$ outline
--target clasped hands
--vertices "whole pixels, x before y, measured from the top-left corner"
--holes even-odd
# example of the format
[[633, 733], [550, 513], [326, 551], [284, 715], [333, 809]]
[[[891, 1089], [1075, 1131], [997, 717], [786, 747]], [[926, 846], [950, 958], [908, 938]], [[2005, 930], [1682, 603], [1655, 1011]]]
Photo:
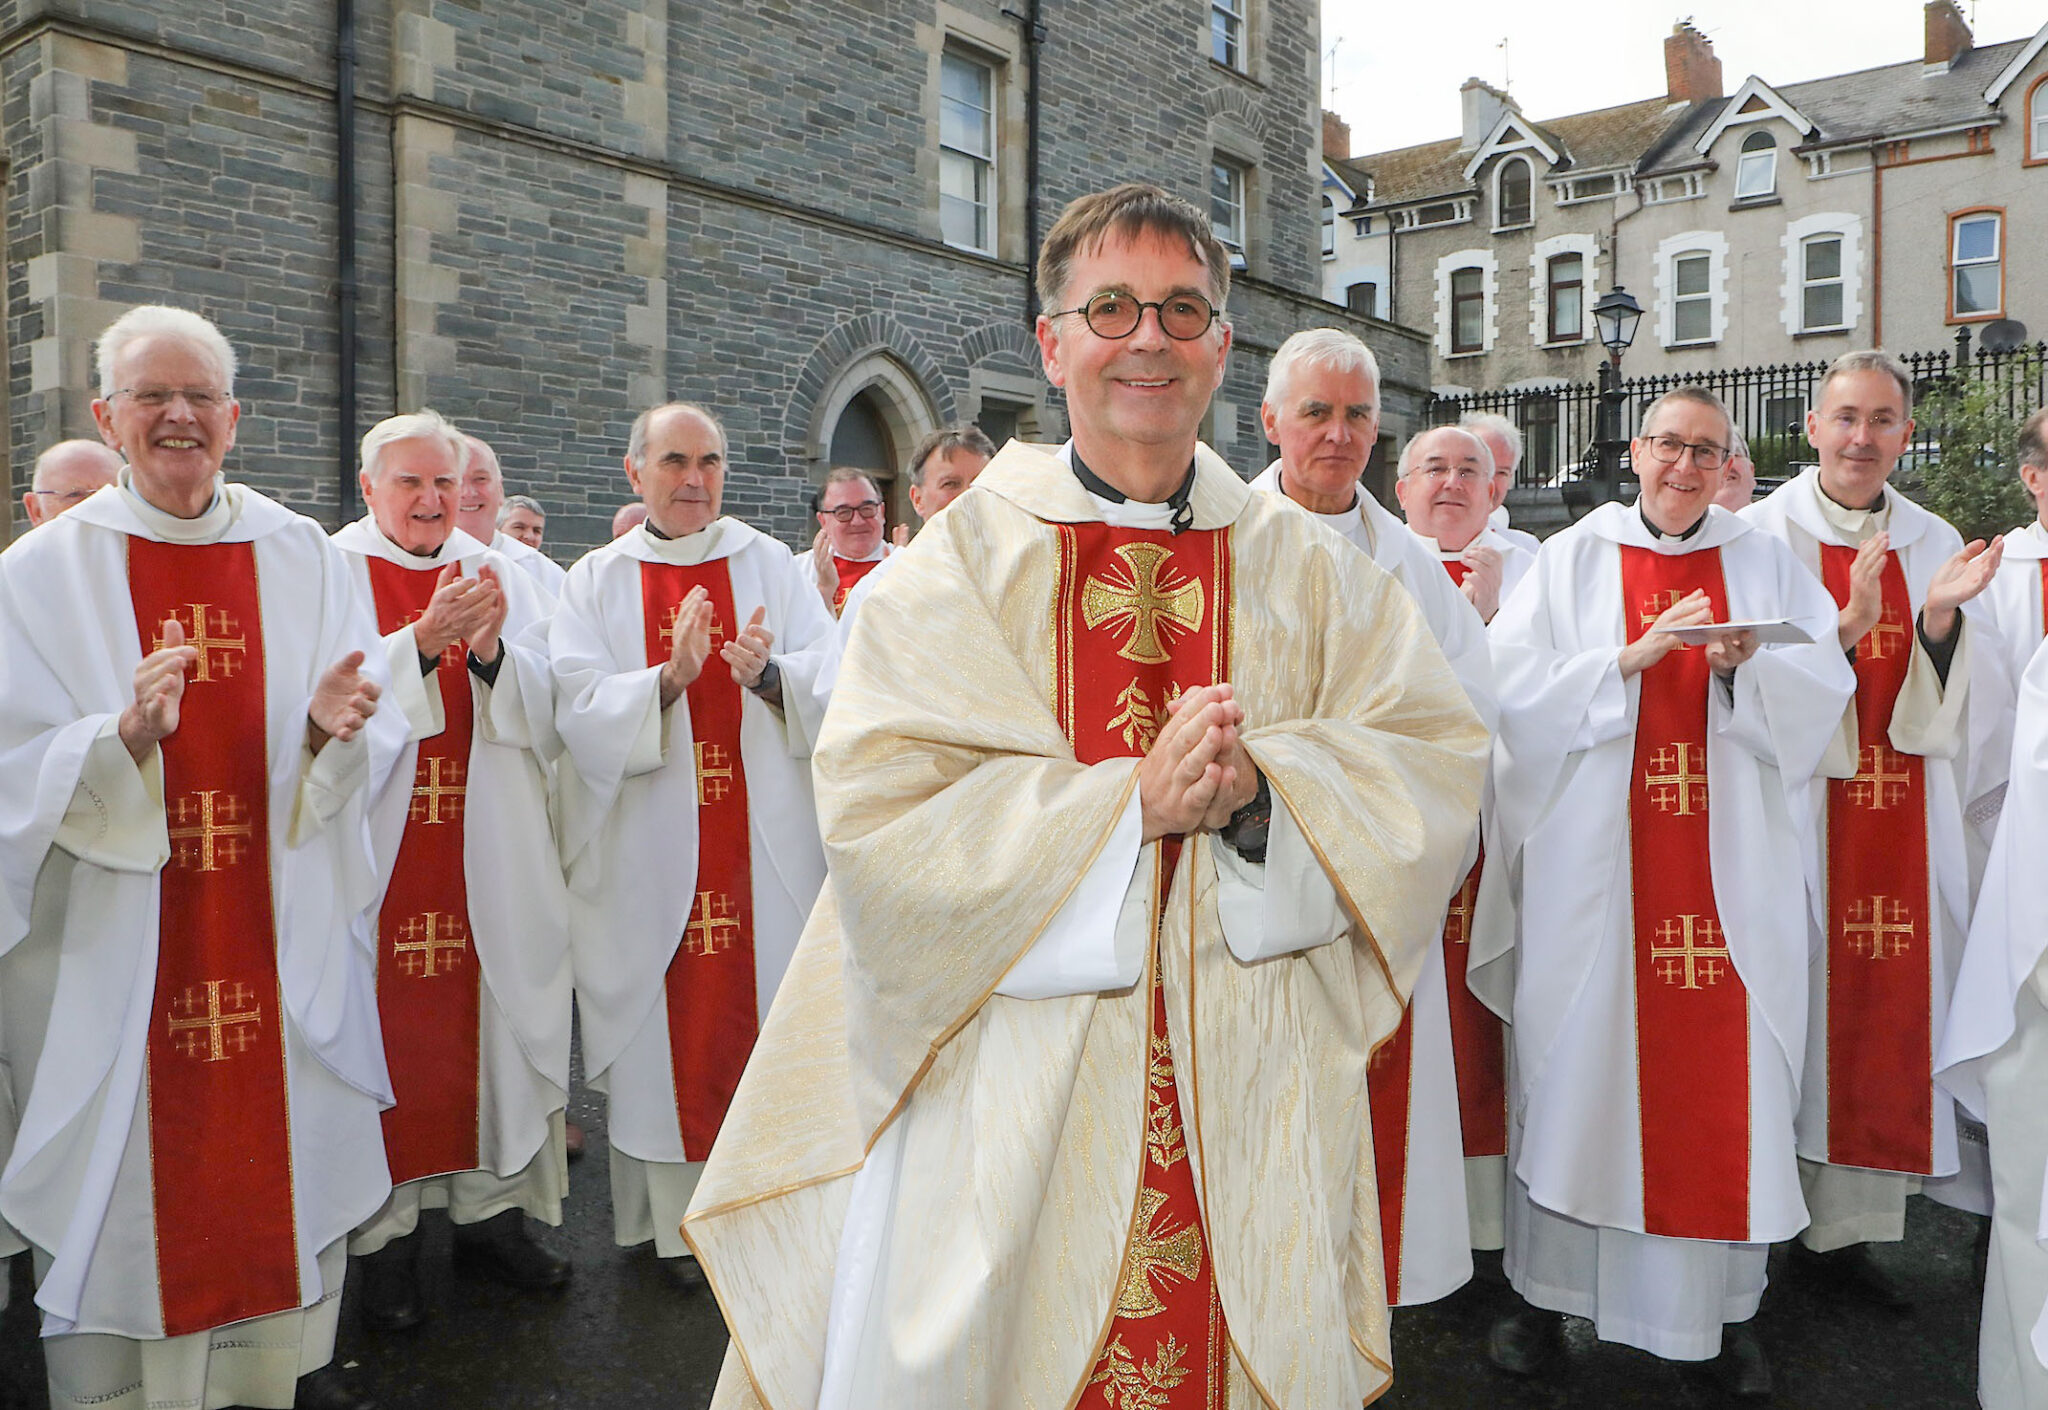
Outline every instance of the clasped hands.
[[[146, 655], [134, 672], [134, 699], [122, 712], [116, 725], [120, 739], [138, 764], [178, 728], [188, 671], [198, 664], [200, 649], [187, 644], [184, 629], [174, 617], [163, 623], [162, 646]], [[375, 711], [381, 688], [361, 673], [365, 653], [355, 650], [328, 668], [318, 681], [307, 708], [307, 746], [316, 755], [330, 738], [348, 742], [361, 730]]]
[[[1688, 644], [1670, 633], [1676, 629], [1711, 625], [1714, 617], [1713, 605], [1706, 591], [1699, 588], [1666, 609], [1641, 637], [1622, 648], [1618, 663], [1623, 679], [1636, 675], [1661, 661], [1673, 649], [1684, 649]], [[1706, 659], [1716, 675], [1728, 676], [1755, 655], [1759, 644], [1754, 630], [1721, 632], [1711, 636], [1705, 646]]]
[[1221, 830], [1238, 810], [1250, 803], [1257, 794], [1258, 772], [1238, 736], [1245, 717], [1229, 683], [1188, 690], [1171, 703], [1159, 735], [1139, 764], [1137, 774], [1144, 842], [1201, 830]]
[[[665, 708], [675, 702], [701, 673], [711, 653], [711, 633], [715, 615], [707, 590], [694, 586], [680, 603], [674, 625], [671, 656], [660, 671], [661, 704]], [[756, 687], [768, 667], [775, 637], [764, 625], [766, 607], [757, 607], [736, 638], [721, 645], [718, 653], [731, 670], [733, 680], [743, 688]]]
[[487, 664], [500, 655], [500, 636], [507, 614], [508, 601], [497, 572], [488, 565], [480, 566], [476, 578], [462, 578], [460, 562], [450, 562], [437, 576], [433, 593], [421, 615], [411, 625], [419, 654], [435, 658], [457, 642], [467, 642], [469, 651]]

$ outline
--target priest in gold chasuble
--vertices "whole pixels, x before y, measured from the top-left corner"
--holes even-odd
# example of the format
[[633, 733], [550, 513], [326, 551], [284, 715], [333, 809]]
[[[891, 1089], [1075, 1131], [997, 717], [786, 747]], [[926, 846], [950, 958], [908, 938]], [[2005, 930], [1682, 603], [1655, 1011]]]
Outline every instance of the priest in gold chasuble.
[[1363, 1403], [1385, 1390], [1391, 1370], [1365, 1072], [1372, 1049], [1392, 1034], [1441, 916], [1474, 817], [1486, 735], [1408, 598], [1393, 580], [1293, 507], [1251, 491], [1194, 437], [1228, 350], [1226, 258], [1198, 211], [1149, 187], [1126, 187], [1076, 202], [1046, 240], [1040, 337], [1049, 377], [1066, 390], [1075, 439], [1057, 450], [1012, 443], [911, 546], [862, 610], [813, 759], [830, 872], [684, 1222], [733, 1333], [717, 1406], [1322, 1407]]

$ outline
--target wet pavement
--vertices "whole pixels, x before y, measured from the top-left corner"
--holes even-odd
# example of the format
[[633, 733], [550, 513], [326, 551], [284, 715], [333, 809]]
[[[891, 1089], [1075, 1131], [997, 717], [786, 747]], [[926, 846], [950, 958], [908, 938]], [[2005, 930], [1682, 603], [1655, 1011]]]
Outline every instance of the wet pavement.
[[[708, 1403], [726, 1344], [723, 1326], [709, 1294], [676, 1291], [647, 1248], [624, 1250], [613, 1247], [601, 1098], [579, 1091], [570, 1113], [589, 1133], [589, 1155], [574, 1166], [565, 1227], [542, 1236], [576, 1261], [573, 1283], [562, 1295], [525, 1296], [450, 1270], [446, 1220], [430, 1216], [423, 1268], [431, 1320], [415, 1332], [383, 1338], [363, 1330], [346, 1297], [336, 1352], [359, 1388], [374, 1395], [383, 1410], [469, 1410], [473, 1407], [603, 1407], [696, 1410]], [[1964, 1410], [1973, 1405], [1979, 1283], [1976, 1219], [1915, 1198], [1905, 1243], [1880, 1250], [1879, 1257], [1918, 1300], [1911, 1313], [1891, 1313], [1854, 1301], [1786, 1266], [1786, 1250], [1776, 1250], [1757, 1328], [1776, 1377], [1775, 1405], [1793, 1410]], [[1514, 1299], [1500, 1279], [1498, 1257], [1482, 1255], [1479, 1278], [1443, 1302], [1396, 1313], [1396, 1385], [1375, 1410], [1564, 1410], [1669, 1410], [1730, 1404], [1700, 1372], [1595, 1340], [1587, 1323], [1570, 1323], [1566, 1362], [1545, 1382], [1515, 1381], [1493, 1370], [1483, 1354], [1487, 1326]], [[0, 1410], [47, 1410], [25, 1262], [16, 1259], [13, 1300], [0, 1319]]]

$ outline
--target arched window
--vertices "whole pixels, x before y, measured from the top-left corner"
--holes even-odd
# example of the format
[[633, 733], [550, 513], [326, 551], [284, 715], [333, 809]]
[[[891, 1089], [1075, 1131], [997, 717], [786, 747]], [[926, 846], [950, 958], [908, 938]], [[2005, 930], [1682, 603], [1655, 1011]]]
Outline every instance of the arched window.
[[1333, 199], [1325, 194], [1321, 201], [1321, 253], [1326, 258], [1333, 258], [1336, 252], [1336, 208]]
[[2035, 81], [2028, 93], [2026, 114], [2028, 138], [2028, 159], [2034, 161], [2048, 161], [2048, 74]]
[[1760, 129], [1750, 133], [1743, 140], [1738, 164], [1736, 198], [1740, 200], [1768, 197], [1775, 193], [1776, 140], [1770, 132]]
[[1532, 220], [1532, 178], [1530, 164], [1526, 158], [1514, 157], [1503, 162], [1497, 175], [1496, 206], [1496, 229], [1502, 229], [1528, 225]]

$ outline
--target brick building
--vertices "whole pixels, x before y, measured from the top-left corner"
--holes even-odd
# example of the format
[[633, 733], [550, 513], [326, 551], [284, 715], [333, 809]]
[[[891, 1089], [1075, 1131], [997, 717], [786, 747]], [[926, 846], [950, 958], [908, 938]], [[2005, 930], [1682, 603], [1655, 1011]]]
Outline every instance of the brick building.
[[90, 428], [90, 339], [127, 303], [168, 298], [215, 317], [241, 352], [244, 417], [230, 472], [331, 523], [354, 511], [349, 433], [394, 410], [432, 405], [498, 446], [510, 484], [549, 505], [551, 546], [562, 559], [597, 540], [627, 491], [618, 462], [635, 411], [668, 395], [705, 401], [725, 415], [734, 448], [727, 506], [792, 543], [808, 542], [807, 489], [834, 462], [892, 468], [924, 429], [973, 418], [998, 435], [1063, 433], [1029, 334], [1029, 252], [1067, 199], [1120, 179], [1150, 179], [1208, 205], [1244, 262], [1230, 310], [1239, 339], [1208, 437], [1244, 473], [1266, 461], [1256, 412], [1269, 352], [1295, 329], [1337, 321], [1362, 331], [1386, 365], [1389, 438], [1414, 428], [1428, 380], [1426, 344], [1393, 324], [1349, 317], [1322, 301], [1316, 215], [1319, 14], [1314, 0], [1135, 0], [1122, 6], [1040, 7], [1029, 0], [580, 0], [267, 0], [0, 0], [0, 143], [6, 164], [6, 458], [17, 493], [39, 448]]

